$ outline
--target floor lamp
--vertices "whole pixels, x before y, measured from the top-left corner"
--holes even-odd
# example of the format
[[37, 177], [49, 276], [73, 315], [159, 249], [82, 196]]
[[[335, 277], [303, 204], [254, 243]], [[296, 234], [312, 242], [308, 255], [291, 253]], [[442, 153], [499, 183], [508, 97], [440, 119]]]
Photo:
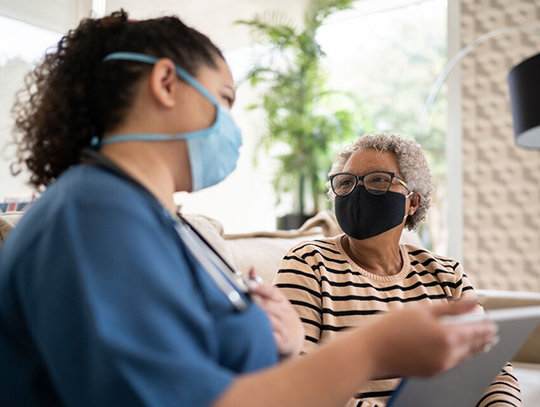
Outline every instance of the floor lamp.
[[[509, 81], [512, 100], [512, 110], [516, 135], [516, 141], [519, 146], [531, 148], [540, 148], [540, 96], [540, 59], [538, 55], [525, 61], [513, 68], [510, 74]], [[532, 32], [540, 35], [540, 26], [533, 25], [529, 26], [512, 26], [495, 29], [479, 37], [470, 44], [462, 48], [445, 66], [432, 87], [424, 107], [420, 123], [419, 133], [423, 135], [427, 132], [430, 113], [438, 95], [447, 78], [465, 57], [481, 44], [494, 37], [504, 33], [513, 32]]]

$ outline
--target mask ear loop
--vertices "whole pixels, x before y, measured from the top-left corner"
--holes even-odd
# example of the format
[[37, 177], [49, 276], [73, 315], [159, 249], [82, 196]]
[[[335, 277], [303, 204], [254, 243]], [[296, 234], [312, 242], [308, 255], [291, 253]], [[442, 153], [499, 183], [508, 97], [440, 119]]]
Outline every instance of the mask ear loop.
[[[408, 195], [405, 196], [405, 199], [407, 199], [415, 192], [411, 191]], [[404, 220], [410, 215], [408, 214], [406, 214], [403, 219]]]

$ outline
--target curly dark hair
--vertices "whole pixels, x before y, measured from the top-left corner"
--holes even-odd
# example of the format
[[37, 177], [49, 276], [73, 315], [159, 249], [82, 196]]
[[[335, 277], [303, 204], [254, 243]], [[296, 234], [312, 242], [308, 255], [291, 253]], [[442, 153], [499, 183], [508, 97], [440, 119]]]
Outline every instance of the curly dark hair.
[[147, 64], [114, 60], [103, 64], [104, 56], [114, 52], [136, 52], [158, 57], [168, 57], [195, 77], [202, 64], [217, 69], [216, 57], [223, 58], [222, 52], [205, 36], [173, 16], [141, 21], [130, 21], [126, 12], [121, 10], [99, 19], [84, 19], [77, 28], [68, 32], [51, 51], [47, 52], [42, 63], [27, 75], [24, 88], [18, 93], [12, 112], [15, 118], [14, 141], [17, 146], [16, 159], [11, 166], [12, 174], [17, 175], [25, 164], [31, 174], [29, 183], [38, 190], [47, 186], [69, 167], [78, 163], [81, 150], [89, 146], [94, 135], [99, 136], [120, 124], [134, 99], [142, 79], [151, 72], [152, 67]]

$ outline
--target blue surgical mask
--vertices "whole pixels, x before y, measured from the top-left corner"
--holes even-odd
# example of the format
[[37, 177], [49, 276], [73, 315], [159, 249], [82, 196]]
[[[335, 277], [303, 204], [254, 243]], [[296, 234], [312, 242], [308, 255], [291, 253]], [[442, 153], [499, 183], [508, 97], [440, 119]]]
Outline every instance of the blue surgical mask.
[[[222, 181], [235, 169], [239, 154], [239, 150], [242, 145], [242, 139], [240, 130], [232, 118], [228, 110], [221, 106], [207, 90], [187, 72], [182, 68], [176, 65], [176, 71], [179, 77], [192, 86], [216, 107], [216, 119], [211, 127], [191, 132], [171, 135], [165, 134], [130, 134], [113, 136], [101, 141], [95, 137], [92, 141], [92, 146], [101, 146], [113, 143], [132, 141], [166, 141], [182, 139], [186, 140], [190, 162], [193, 191], [200, 190], [214, 185]], [[105, 57], [103, 62], [114, 60], [126, 60], [154, 64], [160, 59], [149, 55], [127, 52], [116, 52]]]

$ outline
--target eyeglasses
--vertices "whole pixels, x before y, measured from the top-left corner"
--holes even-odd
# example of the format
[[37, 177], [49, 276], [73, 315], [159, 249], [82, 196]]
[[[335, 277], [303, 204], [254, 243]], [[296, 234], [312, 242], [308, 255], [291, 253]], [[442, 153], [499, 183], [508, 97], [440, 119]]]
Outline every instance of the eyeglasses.
[[366, 190], [373, 195], [383, 195], [389, 190], [393, 182], [394, 178], [404, 186], [409, 192], [409, 189], [407, 185], [399, 176], [392, 172], [382, 171], [374, 171], [361, 176], [357, 176], [349, 173], [341, 173], [335, 174], [330, 177], [330, 182], [333, 192], [338, 196], [346, 196], [352, 192], [360, 180]]

